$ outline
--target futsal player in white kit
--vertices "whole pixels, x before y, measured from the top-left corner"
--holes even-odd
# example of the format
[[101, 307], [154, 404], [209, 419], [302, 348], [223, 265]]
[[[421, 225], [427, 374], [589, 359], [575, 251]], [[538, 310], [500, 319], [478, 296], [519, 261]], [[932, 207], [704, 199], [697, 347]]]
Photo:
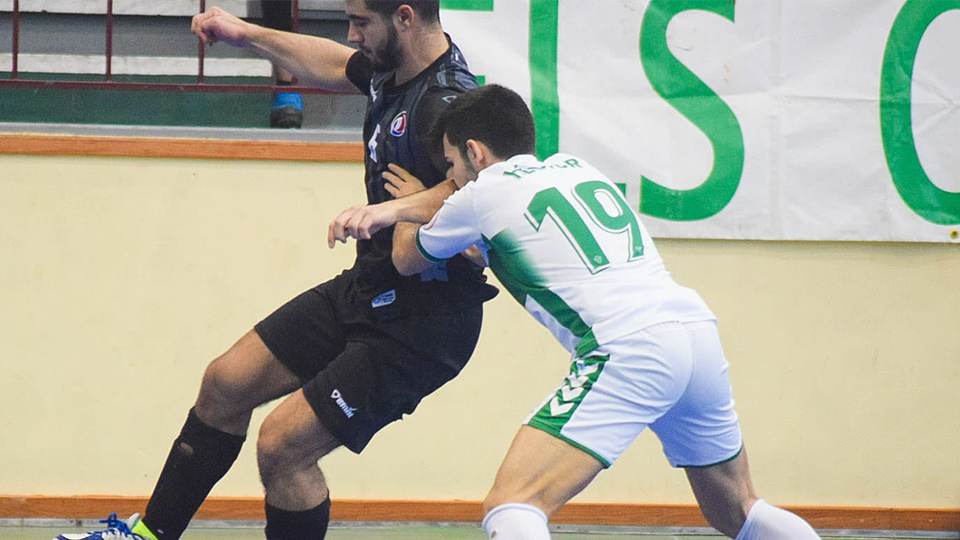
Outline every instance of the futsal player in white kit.
[[536, 138], [531, 114], [519, 95], [495, 84], [465, 92], [445, 110], [435, 126], [435, 148], [442, 146], [450, 180], [436, 188], [386, 203], [347, 210], [330, 225], [329, 244], [348, 237], [363, 238], [396, 222], [392, 259], [400, 273], [410, 276], [469, 249], [486, 262], [513, 296], [571, 352], [569, 375], [532, 412], [518, 432], [484, 503], [484, 530], [495, 540], [549, 540], [547, 518], [590, 483], [601, 470], [610, 466], [647, 426], [659, 437], [670, 465], [684, 468], [705, 517], [718, 531], [738, 540], [803, 540], [820, 538], [809, 524], [796, 515], [763, 502], [754, 492], [714, 315], [696, 292], [672, 281], [647, 230], [614, 183], [579, 157], [559, 153], [541, 162], [532, 155]]

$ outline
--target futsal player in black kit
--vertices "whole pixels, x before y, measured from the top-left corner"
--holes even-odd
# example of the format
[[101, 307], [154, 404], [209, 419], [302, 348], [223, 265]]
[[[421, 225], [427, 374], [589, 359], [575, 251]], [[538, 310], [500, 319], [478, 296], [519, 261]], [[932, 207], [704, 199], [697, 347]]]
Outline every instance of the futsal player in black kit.
[[[453, 258], [446, 266], [418, 276], [402, 278], [391, 263], [392, 229], [358, 243], [356, 263], [349, 270], [290, 301], [260, 323], [206, 369], [197, 400], [169, 454], [141, 521], [136, 514], [125, 522], [111, 516], [104, 531], [59, 536], [65, 540], [133, 539], [177, 540], [208, 493], [233, 464], [244, 441], [253, 409], [262, 404], [284, 396], [282, 403], [263, 421], [257, 441], [258, 464], [266, 495], [267, 540], [323, 539], [329, 521], [330, 497], [317, 460], [342, 445], [359, 454], [379, 429], [413, 411], [421, 400], [457, 375], [471, 356], [479, 335], [483, 303], [497, 293], [486, 283], [481, 269], [462, 257]], [[439, 24], [439, 0], [346, 0], [350, 40], [360, 51], [320, 38], [280, 32], [253, 25], [214, 7], [193, 19], [193, 31], [208, 44], [219, 42], [251, 49], [293, 73], [301, 82], [333, 90], [361, 92], [369, 97], [364, 126], [366, 203], [377, 203], [405, 193], [399, 170], [386, 174], [388, 164], [397, 164], [430, 187], [444, 180], [444, 173], [430, 161], [422, 137], [445, 106], [462, 92], [477, 85], [464, 60]]]

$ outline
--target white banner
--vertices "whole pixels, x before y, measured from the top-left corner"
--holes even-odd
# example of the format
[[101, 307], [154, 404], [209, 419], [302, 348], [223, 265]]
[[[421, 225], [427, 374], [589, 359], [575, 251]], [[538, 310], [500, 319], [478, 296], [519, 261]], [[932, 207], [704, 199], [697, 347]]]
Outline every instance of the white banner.
[[519, 91], [532, 105], [538, 128], [538, 154], [562, 151], [580, 155], [624, 185], [629, 200], [639, 208], [654, 236], [753, 239], [960, 242], [960, 62], [960, 0], [443, 0], [443, 25], [462, 48], [475, 74]]

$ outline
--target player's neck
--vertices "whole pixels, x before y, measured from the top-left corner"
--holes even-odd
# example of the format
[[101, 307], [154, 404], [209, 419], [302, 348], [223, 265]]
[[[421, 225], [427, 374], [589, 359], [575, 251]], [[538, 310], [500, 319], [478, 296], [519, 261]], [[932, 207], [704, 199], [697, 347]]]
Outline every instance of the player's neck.
[[432, 64], [446, 52], [449, 46], [446, 36], [439, 26], [438, 26], [425, 29], [419, 35], [414, 36], [405, 59], [396, 70], [395, 84], [400, 85], [415, 77]]

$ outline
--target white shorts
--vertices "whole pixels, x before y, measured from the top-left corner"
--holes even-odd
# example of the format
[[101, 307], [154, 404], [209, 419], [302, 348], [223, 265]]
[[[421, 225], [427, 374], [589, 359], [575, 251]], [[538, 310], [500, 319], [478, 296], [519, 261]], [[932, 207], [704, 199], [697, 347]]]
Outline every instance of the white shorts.
[[600, 346], [587, 357], [575, 359], [563, 384], [546, 398], [524, 423], [553, 435], [596, 457], [605, 467], [609, 467], [648, 425], [661, 441], [666, 456], [672, 467], [706, 467], [730, 460], [740, 454], [742, 439], [728, 375], [729, 365], [722, 350], [715, 321], [691, 323], [661, 323]]

